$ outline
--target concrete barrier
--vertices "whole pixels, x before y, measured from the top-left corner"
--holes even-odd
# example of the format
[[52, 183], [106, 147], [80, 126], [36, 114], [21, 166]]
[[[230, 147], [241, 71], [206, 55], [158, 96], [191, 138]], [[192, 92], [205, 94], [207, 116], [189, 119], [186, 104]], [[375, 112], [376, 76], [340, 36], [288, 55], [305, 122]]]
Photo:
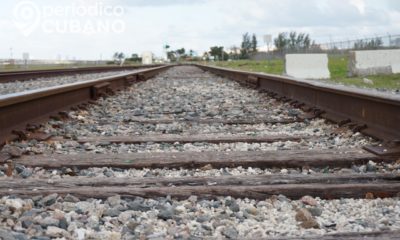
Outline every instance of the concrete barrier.
[[330, 73], [328, 67], [328, 59], [327, 54], [285, 54], [285, 74], [293, 77], [307, 79], [325, 79], [330, 78]]
[[354, 51], [350, 52], [349, 67], [349, 71], [350, 75], [355, 76], [360, 76], [382, 74], [387, 74], [400, 73], [400, 49], [393, 49], [391, 50], [372, 50]]
[[145, 65], [152, 64], [153, 62], [153, 56], [152, 52], [143, 52], [141, 56], [142, 58], [142, 64]]

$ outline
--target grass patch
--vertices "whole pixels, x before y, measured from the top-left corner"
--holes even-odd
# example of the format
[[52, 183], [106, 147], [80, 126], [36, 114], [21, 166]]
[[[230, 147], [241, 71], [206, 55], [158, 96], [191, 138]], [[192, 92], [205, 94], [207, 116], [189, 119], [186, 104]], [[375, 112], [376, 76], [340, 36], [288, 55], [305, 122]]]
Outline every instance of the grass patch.
[[334, 56], [329, 56], [328, 63], [328, 67], [330, 71], [331, 77], [331, 79], [338, 79], [347, 78], [348, 60], [349, 62], [349, 60], [347, 55], [332, 55]]
[[236, 69], [246, 71], [259, 72], [282, 75], [284, 68], [283, 60], [279, 59], [275, 60], [268, 61], [266, 60], [259, 61], [253, 60], [237, 60], [233, 61], [215, 62], [210, 64], [212, 64], [216, 66]]
[[373, 75], [365, 77], [373, 81], [373, 84], [364, 83], [363, 79], [364, 77], [347, 77], [348, 65], [349, 60], [347, 55], [330, 55], [328, 65], [331, 75], [330, 81], [347, 85], [352, 85], [358, 87], [376, 88], [393, 89], [400, 89], [400, 74], [382, 75]]
[[[365, 77], [347, 77], [347, 73], [348, 65], [349, 60], [347, 55], [329, 55], [328, 67], [330, 71], [331, 75], [331, 79], [327, 81], [329, 81], [346, 85], [352, 85], [358, 87], [360, 87], [390, 89], [396, 90], [400, 89], [400, 74], [382, 75], [367, 76], [367, 78], [373, 81], [373, 84], [364, 83], [363, 78]], [[264, 60], [260, 61], [252, 60], [240, 60], [232, 61], [216, 62], [208, 63], [211, 65], [235, 69], [246, 71], [259, 72], [281, 75], [284, 71], [284, 63], [283, 59], [277, 59], [269, 61]]]
[[363, 81], [363, 77], [349, 77], [337, 79], [331, 79], [331, 81], [344, 84], [347, 85], [351, 85], [359, 87], [375, 88], [388, 89], [399, 90], [400, 88], [400, 74], [394, 74], [390, 75], [373, 75], [365, 77], [373, 81], [373, 84], [364, 83]]

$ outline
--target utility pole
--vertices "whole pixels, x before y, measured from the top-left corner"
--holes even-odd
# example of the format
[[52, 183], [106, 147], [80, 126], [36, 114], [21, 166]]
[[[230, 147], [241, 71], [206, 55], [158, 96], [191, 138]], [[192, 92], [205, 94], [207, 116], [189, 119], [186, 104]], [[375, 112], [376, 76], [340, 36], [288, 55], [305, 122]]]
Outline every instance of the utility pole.
[[13, 59], [13, 49], [11, 46], [9, 50], [10, 50], [10, 60], [9, 61], [11, 66], [12, 64], [12, 67], [15, 63]]

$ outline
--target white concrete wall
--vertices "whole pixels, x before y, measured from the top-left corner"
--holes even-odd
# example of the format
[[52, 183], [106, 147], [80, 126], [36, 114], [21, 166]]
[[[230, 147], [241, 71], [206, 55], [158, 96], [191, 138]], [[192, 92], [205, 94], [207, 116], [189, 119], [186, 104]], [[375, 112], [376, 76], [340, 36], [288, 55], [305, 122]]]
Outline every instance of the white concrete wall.
[[349, 70], [352, 75], [364, 75], [385, 74], [400, 73], [400, 49], [394, 49], [392, 50], [373, 50], [353, 51], [350, 56], [350, 61]]
[[153, 54], [150, 52], [143, 52], [141, 56], [142, 58], [142, 64], [152, 64], [153, 62]]
[[327, 54], [285, 54], [285, 73], [290, 76], [298, 78], [309, 79], [325, 79], [330, 78], [330, 72], [328, 68], [328, 59]]

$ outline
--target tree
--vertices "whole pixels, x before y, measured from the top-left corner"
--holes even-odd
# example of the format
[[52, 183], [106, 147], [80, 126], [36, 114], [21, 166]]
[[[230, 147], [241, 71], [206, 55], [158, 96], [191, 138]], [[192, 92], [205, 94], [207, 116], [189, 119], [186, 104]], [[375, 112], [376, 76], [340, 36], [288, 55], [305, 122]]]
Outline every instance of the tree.
[[382, 39], [378, 37], [377, 38], [368, 40], [357, 40], [354, 44], [353, 48], [356, 50], [369, 49], [377, 49], [381, 47], [382, 47], [383, 43]]
[[303, 33], [296, 34], [298, 33], [293, 31], [294, 32], [286, 33], [288, 32], [283, 32], [279, 33], [277, 38], [274, 39], [274, 43], [276, 50], [282, 52], [286, 51], [297, 52], [302, 50], [306, 50], [311, 48], [311, 46], [315, 46], [315, 42], [310, 39], [309, 34]]
[[296, 39], [297, 33], [295, 32], [290, 32], [289, 34], [288, 45], [289, 49], [294, 50], [296, 48], [297, 44], [297, 37]]
[[189, 56], [192, 57], [194, 56], [194, 50], [190, 49], [189, 52]]
[[[186, 51], [185, 48], [182, 48], [174, 50], [170, 51], [167, 51], [167, 57], [171, 62], [178, 61], [182, 58], [186, 59], [187, 57]], [[193, 54], [195, 52], [191, 50], [191, 54]], [[165, 47], [165, 49], [167, 49], [170, 47], [168, 45], [168, 48]]]
[[130, 58], [127, 58], [127, 60], [135, 62], [137, 62], [141, 61], [141, 59], [138, 54], [134, 53], [132, 53]]
[[210, 52], [209, 50], [210, 55], [214, 57], [215, 60], [227, 60], [229, 56], [228, 55], [224, 50], [224, 47], [222, 46], [213, 46], [215, 47], [210, 47]]
[[257, 39], [255, 34], [252, 35], [251, 46], [252, 52], [255, 53], [257, 52]]
[[175, 50], [175, 54], [176, 54], [178, 62], [181, 58], [185, 58], [188, 56], [184, 53], [186, 52], [185, 49], [186, 48], [183, 48]]
[[177, 48], [176, 53], [182, 56], [185, 55], [185, 49], [183, 48], [179, 49], [178, 50]]
[[248, 59], [249, 57], [249, 53], [250, 53], [252, 48], [252, 44], [251, 42], [249, 33], [246, 33], [242, 35], [241, 51], [240, 56], [241, 59]]
[[125, 58], [125, 54], [122, 52], [115, 52], [113, 56], [114, 61], [119, 64], [122, 63], [122, 62]]
[[175, 51], [168, 51], [167, 54], [167, 58], [172, 62], [176, 61], [177, 59], [177, 57]]
[[274, 43], [275, 47], [277, 50], [282, 52], [287, 47], [288, 43], [287, 33], [283, 32], [281, 33], [279, 33], [277, 38], [274, 39]]
[[115, 52], [113, 56], [113, 58], [115, 61], [119, 59], [118, 58], [119, 52]]

